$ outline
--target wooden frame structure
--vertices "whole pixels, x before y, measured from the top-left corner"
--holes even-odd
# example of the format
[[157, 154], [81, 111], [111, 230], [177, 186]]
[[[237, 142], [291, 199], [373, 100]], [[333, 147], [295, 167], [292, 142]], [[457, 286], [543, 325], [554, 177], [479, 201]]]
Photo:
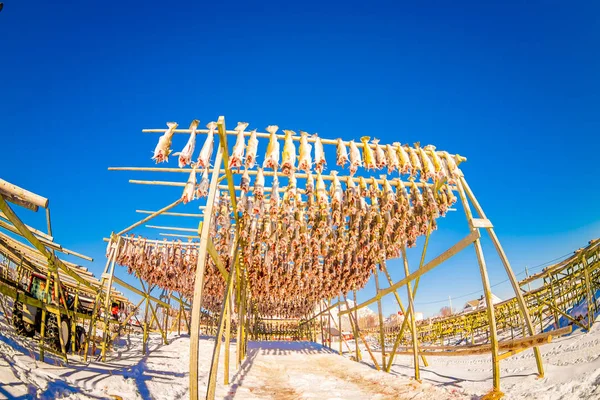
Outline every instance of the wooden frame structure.
[[[331, 316], [328, 312], [335, 307], [339, 308], [338, 325], [341, 329], [341, 316], [349, 315], [355, 340], [362, 339], [376, 368], [382, 368], [389, 371], [406, 329], [410, 334], [414, 358], [415, 378], [419, 380], [419, 356], [426, 366], [425, 354], [419, 355], [420, 328], [414, 318], [414, 302], [420, 277], [461, 251], [473, 245], [477, 257], [486, 303], [492, 304], [491, 293], [486, 264], [481, 243], [481, 230], [487, 231], [501, 259], [515, 293], [516, 310], [524, 324], [523, 336], [533, 338], [535, 332], [528, 306], [491, 222], [486, 216], [462, 173], [460, 171], [452, 190], [458, 193], [470, 232], [466, 237], [432, 260], [425, 263], [429, 238], [427, 234], [420, 263], [417, 269], [411, 272], [404, 248], [402, 254], [405, 278], [393, 284], [385, 265], [385, 260], [380, 260], [378, 268], [386, 277], [391, 287], [384, 289], [378, 288], [375, 297], [349, 308], [346, 295], [340, 292], [340, 300], [332, 305], [326, 302], [325, 309], [308, 316], [298, 324], [298, 337], [316, 338], [315, 324], [320, 327], [321, 342], [331, 344], [331, 328], [327, 329], [325, 339], [322, 316], [331, 327]], [[215, 249], [210, 236], [211, 218], [216, 192], [221, 189], [227, 190], [235, 211], [240, 187], [233, 178], [242, 171], [228, 168], [230, 151], [227, 141], [227, 135], [250, 136], [250, 132], [226, 129], [224, 116], [219, 118], [216, 124], [218, 136], [217, 152], [213, 168], [207, 169], [211, 174], [206, 205], [201, 214], [183, 213], [169, 211], [182, 202], [181, 198], [157, 211], [137, 210], [149, 215], [126, 230], [116, 234], [117, 238], [125, 232], [143, 224], [160, 215], [201, 218], [197, 231], [199, 239], [199, 255], [197, 263], [190, 336], [190, 398], [198, 399], [198, 348], [204, 269], [209, 258], [219, 267], [226, 287], [218, 324], [214, 351], [210, 371], [206, 399], [214, 398], [217, 368], [222, 340], [225, 340], [225, 380], [228, 384], [229, 352], [233, 309], [237, 310], [237, 366], [244, 357], [251, 321], [254, 321], [253, 338], [261, 337], [259, 320], [249, 295], [249, 282], [243, 265], [239, 259], [239, 250], [246, 244], [239, 238], [239, 222], [237, 212], [233, 213], [235, 230], [234, 245], [230, 254], [231, 272], [225, 270], [223, 261]], [[379, 306], [381, 348], [383, 352], [380, 366], [363, 336], [358, 325], [357, 310], [373, 303], [379, 303], [384, 295], [395, 294], [396, 300], [407, 317], [397, 335], [391, 353], [386, 357], [386, 338]], [[494, 307], [486, 307], [486, 318], [489, 329], [490, 344], [486, 351], [492, 354], [493, 392], [500, 394], [500, 347], [497, 336], [496, 311]], [[136, 167], [112, 167], [108, 170], [178, 173], [190, 173], [190, 168]], [[147, 227], [173, 231], [188, 232], [187, 234], [161, 233], [162, 236], [193, 237], [194, 229], [151, 225]], [[134, 184], [186, 187], [185, 182], [129, 180]], [[539, 377], [544, 374], [538, 342], [533, 339], [528, 342], [534, 351]], [[396, 290], [406, 285], [408, 305], [404, 307]], [[323, 139], [321, 144], [349, 146], [349, 142]], [[284, 139], [283, 135], [272, 135], [254, 132], [255, 137]], [[191, 129], [170, 129], [171, 133], [192, 133]], [[280, 172], [263, 172], [266, 177], [285, 176]], [[163, 133], [165, 129], [143, 129], [147, 133]], [[385, 184], [387, 180], [370, 177], [374, 184]], [[364, 143], [360, 145], [366, 152], [367, 146], [376, 150], [378, 146]], [[451, 156], [457, 164], [467, 159], [459, 156]], [[194, 129], [195, 134], [207, 134], [210, 130]], [[321, 175], [323, 180], [335, 180], [334, 175]], [[360, 346], [355, 346], [357, 360], [361, 359]], [[424, 187], [429, 184], [412, 181], [413, 186]], [[346, 311], [340, 308], [342, 296], [346, 305]], [[299, 178], [307, 178], [307, 174], [295, 174]], [[290, 140], [301, 141], [300, 137], [292, 136]], [[256, 171], [249, 170], [248, 175], [256, 175]], [[434, 150], [427, 150], [435, 159]], [[340, 339], [340, 354], [343, 345]], [[219, 184], [226, 179], [226, 185]]]
[[[4, 296], [12, 299], [14, 303], [34, 307], [42, 311], [39, 345], [40, 360], [44, 361], [46, 352], [51, 353], [68, 363], [67, 351], [76, 352], [76, 325], [78, 321], [87, 322], [92, 326], [93, 316], [78, 309], [83, 296], [94, 297], [99, 292], [100, 282], [85, 268], [58, 258], [55, 253], [59, 252], [92, 261], [91, 258], [63, 247], [54, 241], [50, 216], [49, 200], [0, 179], [0, 227], [5, 231], [0, 233], [0, 254], [4, 259], [2, 266], [2, 276], [0, 280], [0, 292]], [[62, 316], [66, 316], [71, 322], [70, 337], [71, 349], [67, 348], [60, 334], [60, 352], [46, 345], [46, 317], [48, 313], [54, 315], [60, 328]], [[35, 212], [41, 207], [46, 210], [47, 233], [24, 224], [7, 202], [16, 204]], [[33, 297], [22, 288], [23, 281], [33, 274], [46, 277], [47, 286], [52, 282], [52, 291], [46, 290], [41, 299]], [[66, 307], [68, 299], [63, 290], [65, 287], [74, 296], [73, 311]], [[115, 291], [110, 298], [123, 302], [129, 302], [121, 293]], [[15, 236], [23, 238], [30, 242], [32, 247], [16, 239]], [[3, 312], [8, 317], [6, 305], [2, 302]], [[85, 339], [86, 347], [91, 339], [89, 335]]]

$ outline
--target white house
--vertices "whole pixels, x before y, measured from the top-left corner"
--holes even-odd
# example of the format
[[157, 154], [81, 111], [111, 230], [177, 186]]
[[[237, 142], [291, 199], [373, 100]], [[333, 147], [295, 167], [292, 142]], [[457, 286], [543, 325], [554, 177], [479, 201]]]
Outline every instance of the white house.
[[[462, 313], [465, 313], [477, 310], [477, 309], [481, 309], [486, 308], [486, 302], [484, 296], [482, 295], [479, 299], [471, 300], [466, 302], [462, 311]], [[492, 293], [491, 295], [493, 304], [497, 304], [503, 301], [502, 300], [502, 299]]]

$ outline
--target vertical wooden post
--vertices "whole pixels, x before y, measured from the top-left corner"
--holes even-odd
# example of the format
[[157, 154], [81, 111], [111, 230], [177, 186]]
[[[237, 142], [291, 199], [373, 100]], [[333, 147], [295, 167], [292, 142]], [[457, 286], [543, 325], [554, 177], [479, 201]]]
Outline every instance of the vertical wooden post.
[[[358, 321], [354, 320], [354, 325], [357, 333], [360, 338], [365, 346], [367, 351], [371, 358], [373, 362], [375, 369], [379, 371], [381, 369], [378, 362], [376, 358], [372, 352], [368, 343], [361, 334], [360, 329], [358, 325]], [[347, 314], [350, 316], [351, 322], [352, 320], [352, 313]], [[347, 299], [345, 297], [345, 301], [348, 308], [348, 306]]]
[[[377, 301], [378, 310], [379, 324], [380, 337], [381, 349], [381, 357], [382, 365], [385, 366], [386, 364], [385, 342], [384, 323], [382, 311], [382, 306], [381, 301], [379, 298]], [[377, 273], [378, 267], [375, 267], [374, 273], [374, 277], [376, 289], [376, 294], [379, 294], [380, 287], [379, 284], [378, 271]]]
[[[392, 351], [389, 356], [388, 364], [386, 370], [388, 372], [390, 371], [395, 356], [396, 350], [402, 339], [405, 328], [410, 325], [407, 323], [409, 322], [408, 317], [413, 314], [409, 307], [405, 315], [398, 335], [393, 346]], [[430, 236], [431, 232], [431, 225], [428, 225], [427, 231], [419, 265], [420, 270], [424, 265]], [[419, 276], [415, 281], [413, 289], [413, 301], [416, 294], [420, 280]], [[425, 359], [423, 358], [424, 365], [427, 366], [428, 365]], [[385, 268], [385, 262], [383, 262], [384, 268], [387, 275], [387, 271]], [[391, 286], [391, 279], [388, 274], [388, 278]], [[397, 298], [399, 300], [398, 294], [394, 291]], [[402, 309], [401, 303], [399, 304]]]
[[588, 333], [594, 321], [593, 311], [595, 304], [594, 297], [592, 293], [591, 282], [589, 274], [587, 260], [585, 260], [585, 253], [581, 258], [584, 268], [584, 272], [586, 295], [588, 316], [587, 320]]
[[[553, 275], [550, 275], [549, 278], [550, 289], [551, 295], [551, 300], [554, 307], [557, 307], [557, 303], [555, 297], [555, 290]], [[556, 309], [553, 309], [553, 314], [555, 325], [555, 329], [559, 329], [560, 328], [559, 323], [559, 318]]]
[[118, 244], [120, 243], [120, 239], [115, 243], [115, 235], [112, 233], [109, 242], [109, 252], [105, 266], [101, 277], [101, 281], [96, 294], [88, 331], [87, 339], [85, 344], [84, 357], [84, 362], [87, 362], [90, 340], [94, 340], [95, 336], [98, 313], [99, 312], [98, 307], [101, 302], [102, 291], [106, 277], [107, 272], [111, 264], [116, 258], [118, 250]]
[[73, 314], [72, 313], [71, 324], [71, 351], [73, 355], [76, 351], [76, 348], [75, 341], [79, 339], [76, 336], [77, 314], [78, 307], [79, 303], [79, 284], [78, 284], [74, 299]]
[[[111, 297], [112, 284], [113, 280], [116, 262], [116, 251], [110, 267], [109, 275], [107, 279], [107, 285], [105, 297], [105, 308], [104, 319], [103, 338], [101, 352], [101, 357], [103, 362], [107, 361], [106, 360], [106, 351], [108, 343], [107, 343], [110, 332], [109, 325], [109, 318], [111, 307], [110, 301]], [[116, 246], [117, 250], [119, 246], [122, 239], [120, 235], [117, 240]]]
[[[66, 344], [62, 336], [62, 319], [60, 309], [60, 301], [61, 297], [59, 289], [60, 283], [55, 266], [51, 265], [49, 269], [53, 272], [54, 276], [53, 289], [54, 295], [54, 299], [56, 299], [58, 311], [56, 315], [58, 327], [57, 325], [60, 346], [61, 352], [66, 358]], [[48, 284], [51, 282], [49, 281], [46, 283]], [[49, 265], [51, 262], [49, 259]], [[65, 306], [66, 308], [66, 301]]]
[[183, 305], [182, 303], [179, 303], [179, 308], [177, 320], [177, 331], [179, 337], [181, 334], [181, 321]]
[[340, 313], [341, 311], [341, 296], [338, 296], [338, 318], [339, 338], [339, 353], [341, 356], [343, 352], [342, 345], [343, 338], [342, 323], [342, 317]]
[[[506, 272], [510, 281], [526, 325], [530, 335], [534, 335], [535, 332], [531, 318], [521, 290], [515, 275], [509, 262], [507, 257], [493, 228], [485, 228], [493, 242], [497, 252], [500, 257]], [[475, 209], [481, 218], [487, 219], [483, 210], [474, 195], [463, 175], [457, 183], [458, 190], [470, 225], [473, 230], [473, 217], [465, 193], [468, 195]], [[544, 371], [541, 353], [538, 346], [533, 346], [539, 378], [544, 376]], [[481, 253], [481, 257], [483, 260], [483, 254], [481, 249], [480, 238], [475, 243], [476, 251]], [[488, 309], [492, 310], [493, 317], [493, 309], [488, 302]], [[498, 389], [499, 387], [499, 366], [498, 368]], [[482, 268], [485, 269], [485, 263]], [[495, 329], [495, 320], [494, 322], [494, 331]], [[487, 278], [487, 270], [485, 275]]]
[[[233, 278], [235, 275], [233, 272], [233, 268], [231, 268], [231, 272], [229, 274], [226, 287], [222, 310], [219, 318], [219, 322], [215, 342], [209, 376], [208, 386], [206, 398], [208, 400], [214, 400], [215, 396], [218, 365], [221, 344], [226, 317], [230, 301], [233, 282]], [[232, 263], [237, 262], [236, 257], [231, 257]], [[237, 250], [235, 252], [237, 255]]]
[[[330, 310], [328, 313], [328, 341], [329, 349], [332, 350], [332, 341], [331, 326], [332, 318]], [[327, 307], [328, 309], [331, 305], [331, 299], [328, 299], [327, 303]]]
[[[412, 283], [407, 281], [407, 291], [409, 306], [410, 317], [406, 314], [405, 318], [410, 318], [411, 332], [413, 349], [413, 358], [415, 374], [415, 380], [421, 382], [420, 378], [419, 359], [419, 354], [417, 332], [415, 313], [414, 308], [413, 294]], [[406, 252], [406, 248], [404, 245], [402, 249], [402, 254], [404, 271], [407, 278], [410, 274], [409, 267]]]
[[[401, 311], [404, 317], [404, 319], [399, 332], [398, 338], [402, 338], [404, 330], [407, 326], [412, 335], [412, 324], [407, 324], [408, 320], [407, 319], [409, 314], [403, 305], [399, 295], [398, 295], [397, 291], [393, 291], [394, 295]], [[386, 372], [390, 372], [393, 361], [394, 355], [397, 345], [395, 345], [392, 351], [389, 356], [389, 361], [385, 369]], [[382, 271], [383, 271], [388, 281], [390, 286], [393, 285], [393, 281], [390, 276], [384, 261], [381, 264]], [[428, 363], [424, 355], [421, 354], [420, 356], [424, 366], [428, 367]], [[413, 301], [416, 294], [417, 284], [413, 288]]]
[[148, 313], [150, 304], [149, 303], [150, 301], [147, 295], [146, 297], [146, 301], [144, 319], [143, 333], [142, 354], [145, 355], [147, 354], [147, 350], [148, 328]]
[[[230, 347], [231, 324], [232, 310], [232, 301], [230, 300], [227, 307], [223, 310], [226, 311], [225, 339], [225, 344], [224, 367], [224, 384], [229, 386], [229, 369]], [[233, 294], [229, 292], [228, 296], [231, 298]], [[233, 274], [234, 270], [231, 270], [230, 274]]]
[[[356, 357], [357, 361], [360, 361], [362, 358], [361, 353], [359, 349], [358, 343], [358, 339], [359, 331], [357, 309], [355, 309], [354, 313], [354, 317], [355, 337]], [[353, 306], [355, 307], [357, 306], [356, 295], [356, 290], [353, 290], [353, 299], [354, 303]], [[346, 305], [348, 308], [348, 304], [346, 300]]]
[[207, 248], [210, 232], [214, 201], [217, 191], [219, 173], [222, 162], [223, 147], [219, 146], [216, 156], [207, 199], [206, 206], [203, 213], [203, 221], [199, 227], [200, 233], [200, 239], [194, 287], [194, 293], [191, 311], [192, 320], [190, 336], [190, 371], [189, 376], [190, 400], [198, 400], [198, 361], [199, 339], [200, 320], [204, 275], [207, 259]]
[[168, 332], [169, 324], [168, 326], [169, 315], [171, 307], [170, 308], [172, 292], [170, 291], [169, 290], [167, 305], [168, 303], [168, 307], [165, 308], [165, 320], [164, 327], [165, 333], [168, 337]]
[[[490, 340], [492, 357], [493, 377], [493, 392], [500, 392], [500, 376], [499, 359], [498, 355], [499, 351], [496, 324], [495, 313], [487, 269], [479, 237], [474, 242], [475, 251], [477, 256], [486, 304], [487, 313], [490, 332]], [[471, 230], [479, 230], [473, 226], [473, 217], [465, 193], [461, 184], [464, 178], [461, 178], [457, 183], [457, 185], [462, 203]]]
[[48, 268], [45, 291], [43, 299], [43, 306], [41, 319], [40, 336], [40, 342], [39, 340], [40, 348], [40, 361], [44, 362], [44, 355], [45, 351], [44, 349], [45, 345], [46, 321], [47, 312], [46, 309], [46, 305], [50, 302], [50, 298], [51, 294], [50, 293], [51, 273], [50, 268]]
[[62, 332], [62, 318], [60, 310], [61, 298], [63, 302], [66, 314], [69, 319], [73, 320], [73, 327], [76, 322], [73, 318], [74, 318], [75, 312], [71, 313], [67, 305], [67, 298], [63, 292], [60, 279], [58, 272], [58, 268], [56, 266], [52, 265], [54, 277], [54, 287], [55, 299], [57, 299], [58, 311], [57, 318], [59, 330], [59, 340], [61, 344], [61, 350], [64, 356], [65, 362], [68, 362], [66, 344], [61, 334]]

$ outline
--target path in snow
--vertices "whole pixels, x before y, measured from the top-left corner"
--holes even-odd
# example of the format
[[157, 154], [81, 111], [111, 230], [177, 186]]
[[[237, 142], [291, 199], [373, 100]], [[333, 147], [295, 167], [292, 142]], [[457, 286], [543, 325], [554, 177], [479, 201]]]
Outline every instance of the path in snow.
[[283, 400], [302, 399], [356, 400], [371, 399], [402, 399], [461, 398], [444, 389], [436, 388], [429, 384], [419, 385], [408, 378], [402, 378], [376, 371], [368, 365], [351, 361], [317, 344], [305, 342], [258, 342], [249, 344], [248, 359], [232, 384], [229, 399], [279, 399]]

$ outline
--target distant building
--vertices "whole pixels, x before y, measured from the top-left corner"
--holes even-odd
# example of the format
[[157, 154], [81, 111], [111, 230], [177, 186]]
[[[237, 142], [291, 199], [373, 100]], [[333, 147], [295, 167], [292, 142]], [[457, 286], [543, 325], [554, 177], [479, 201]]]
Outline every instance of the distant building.
[[[486, 306], [486, 302], [484, 296], [482, 295], [479, 299], [471, 300], [466, 302], [463, 308], [462, 313], [466, 313], [480, 309], [485, 308]], [[502, 299], [492, 293], [491, 295], [493, 304], [497, 304], [503, 301], [502, 300]]]

